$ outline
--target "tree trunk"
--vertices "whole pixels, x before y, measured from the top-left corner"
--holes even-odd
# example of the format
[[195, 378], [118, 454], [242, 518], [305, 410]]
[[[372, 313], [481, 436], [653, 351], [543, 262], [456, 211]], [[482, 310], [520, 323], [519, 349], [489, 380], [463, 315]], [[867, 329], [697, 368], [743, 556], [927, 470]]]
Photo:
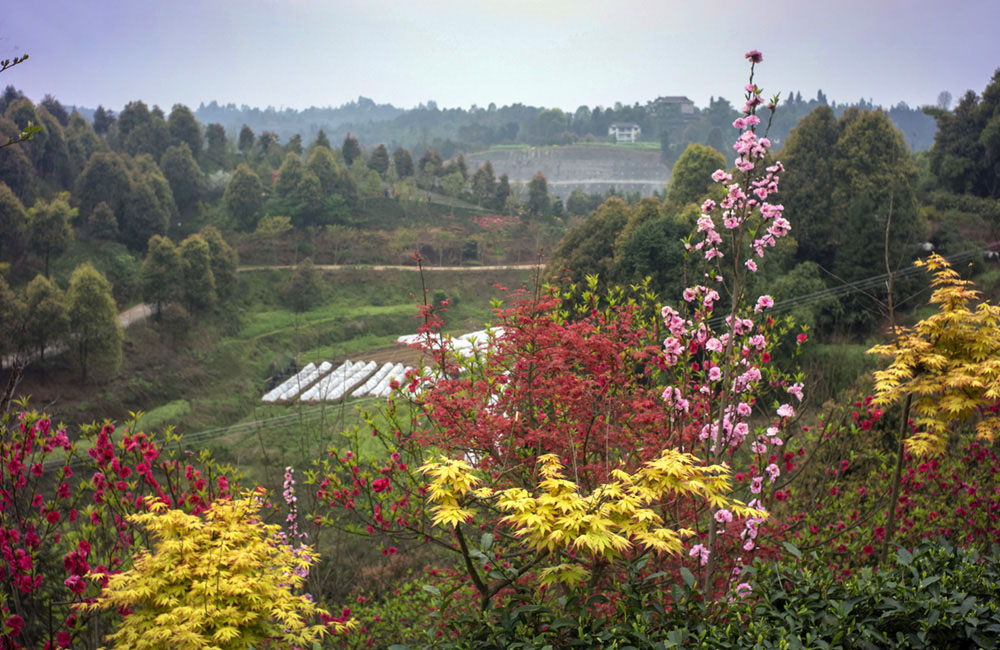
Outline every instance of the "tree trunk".
[[896, 509], [898, 501], [901, 478], [901, 472], [905, 449], [904, 440], [909, 417], [912, 394], [908, 394], [904, 406], [900, 424], [896, 463], [891, 486], [888, 519], [880, 554], [880, 565], [886, 562], [889, 545], [894, 535], [896, 523]]

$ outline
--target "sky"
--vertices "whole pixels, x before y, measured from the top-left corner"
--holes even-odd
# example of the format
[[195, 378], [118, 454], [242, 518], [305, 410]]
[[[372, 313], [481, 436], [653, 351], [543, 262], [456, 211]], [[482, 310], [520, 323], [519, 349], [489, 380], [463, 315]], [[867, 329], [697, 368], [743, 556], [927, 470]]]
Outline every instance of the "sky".
[[579, 106], [643, 103], [661, 95], [685, 95], [702, 107], [715, 95], [740, 103], [747, 70], [742, 54], [754, 48], [764, 53], [756, 78], [766, 95], [799, 90], [808, 100], [820, 89], [833, 101], [852, 102], [864, 98], [887, 107], [904, 100], [910, 107], [936, 103], [939, 93], [946, 90], [957, 100], [966, 90], [982, 91], [1000, 64], [1000, 0], [772, 0], [750, 4], [725, 0], [253, 0], [5, 0], [0, 13], [0, 60], [28, 52], [30, 60], [0, 75], [0, 86], [13, 85], [37, 102], [48, 92], [65, 104], [118, 110], [136, 98], [167, 109], [179, 102], [195, 108], [202, 102], [283, 108], [338, 106], [362, 96], [407, 109], [433, 99], [441, 108], [520, 104], [575, 110]]

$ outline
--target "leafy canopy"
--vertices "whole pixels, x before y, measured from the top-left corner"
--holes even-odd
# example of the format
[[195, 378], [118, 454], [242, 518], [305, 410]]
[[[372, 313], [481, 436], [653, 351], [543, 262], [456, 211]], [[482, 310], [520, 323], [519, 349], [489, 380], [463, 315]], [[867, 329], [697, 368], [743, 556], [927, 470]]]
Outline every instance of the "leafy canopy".
[[[202, 648], [239, 649], [264, 646], [267, 640], [280, 640], [280, 645], [306, 646], [324, 636], [325, 626], [307, 623], [314, 615], [327, 614], [305, 596], [293, 593], [303, 582], [302, 572], [316, 556], [310, 551], [299, 553], [279, 537], [280, 526], [264, 524], [260, 519], [261, 494], [247, 492], [237, 500], [217, 500], [202, 518], [177, 510], [169, 510], [163, 502], [150, 502], [150, 512], [131, 515], [128, 520], [145, 528], [154, 539], [153, 549], [138, 556], [131, 570], [107, 577], [107, 585], [96, 602], [82, 606], [87, 610], [109, 609], [130, 610], [117, 631], [107, 637], [116, 648], [193, 650]], [[350, 627], [351, 623], [333, 623], [338, 633]], [[90, 573], [90, 578], [103, 579], [103, 574]]]
[[972, 288], [972, 282], [961, 279], [942, 257], [935, 254], [927, 260], [915, 262], [933, 272], [932, 286], [936, 287], [929, 302], [939, 305], [939, 311], [903, 332], [897, 343], [874, 346], [869, 352], [891, 357], [892, 361], [886, 369], [875, 373], [876, 383], [875, 404], [886, 405], [897, 402], [908, 393], [913, 395], [913, 408], [917, 416], [917, 431], [908, 441], [908, 448], [917, 454], [943, 453], [951, 424], [977, 418], [976, 436], [992, 442], [1000, 428], [1000, 420], [995, 413], [985, 408], [1000, 399], [1000, 306], [978, 301], [980, 293]]

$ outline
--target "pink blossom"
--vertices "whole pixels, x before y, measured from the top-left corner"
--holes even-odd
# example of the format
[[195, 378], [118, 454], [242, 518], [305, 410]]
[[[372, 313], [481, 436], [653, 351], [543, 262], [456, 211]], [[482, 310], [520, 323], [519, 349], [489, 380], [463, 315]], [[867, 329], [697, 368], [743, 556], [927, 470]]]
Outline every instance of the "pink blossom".
[[797, 382], [790, 387], [786, 389], [787, 392], [793, 395], [801, 402], [803, 398], [803, 382]]
[[794, 417], [795, 414], [792, 406], [788, 404], [782, 404], [777, 411], [777, 415], [782, 418], [789, 417]]
[[714, 516], [715, 520], [719, 523], [728, 523], [733, 521], [733, 515], [729, 510], [725, 509], [721, 509], [716, 512]]
[[703, 566], [707, 563], [711, 551], [702, 544], [694, 545], [689, 552], [689, 556], [694, 557], [698, 557], [700, 565]]
[[757, 300], [755, 307], [755, 312], [760, 312], [768, 308], [773, 307], [774, 302], [771, 296], [767, 295], [761, 295]]
[[715, 382], [720, 380], [722, 375], [721, 371], [719, 367], [714, 367], [710, 369], [708, 377], [710, 381]]
[[747, 268], [750, 272], [756, 272], [758, 269], [756, 262], [752, 259], [748, 259], [744, 263]]
[[711, 177], [714, 182], [720, 182], [732, 180], [732, 176], [723, 170], [719, 169], [713, 172]]

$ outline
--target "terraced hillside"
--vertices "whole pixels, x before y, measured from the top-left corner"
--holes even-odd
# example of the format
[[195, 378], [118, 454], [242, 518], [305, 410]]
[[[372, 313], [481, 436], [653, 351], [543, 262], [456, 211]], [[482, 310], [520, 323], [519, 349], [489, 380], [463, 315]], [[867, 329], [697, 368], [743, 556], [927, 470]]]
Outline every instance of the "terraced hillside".
[[564, 199], [577, 187], [588, 193], [603, 192], [612, 187], [629, 192], [639, 191], [643, 196], [650, 196], [654, 190], [662, 191], [670, 176], [671, 169], [662, 163], [657, 149], [640, 149], [623, 146], [593, 144], [546, 147], [500, 148], [466, 155], [465, 159], [470, 169], [475, 170], [487, 160], [491, 161], [497, 176], [506, 173], [512, 182], [519, 181], [525, 184], [540, 170], [548, 181], [549, 192]]

